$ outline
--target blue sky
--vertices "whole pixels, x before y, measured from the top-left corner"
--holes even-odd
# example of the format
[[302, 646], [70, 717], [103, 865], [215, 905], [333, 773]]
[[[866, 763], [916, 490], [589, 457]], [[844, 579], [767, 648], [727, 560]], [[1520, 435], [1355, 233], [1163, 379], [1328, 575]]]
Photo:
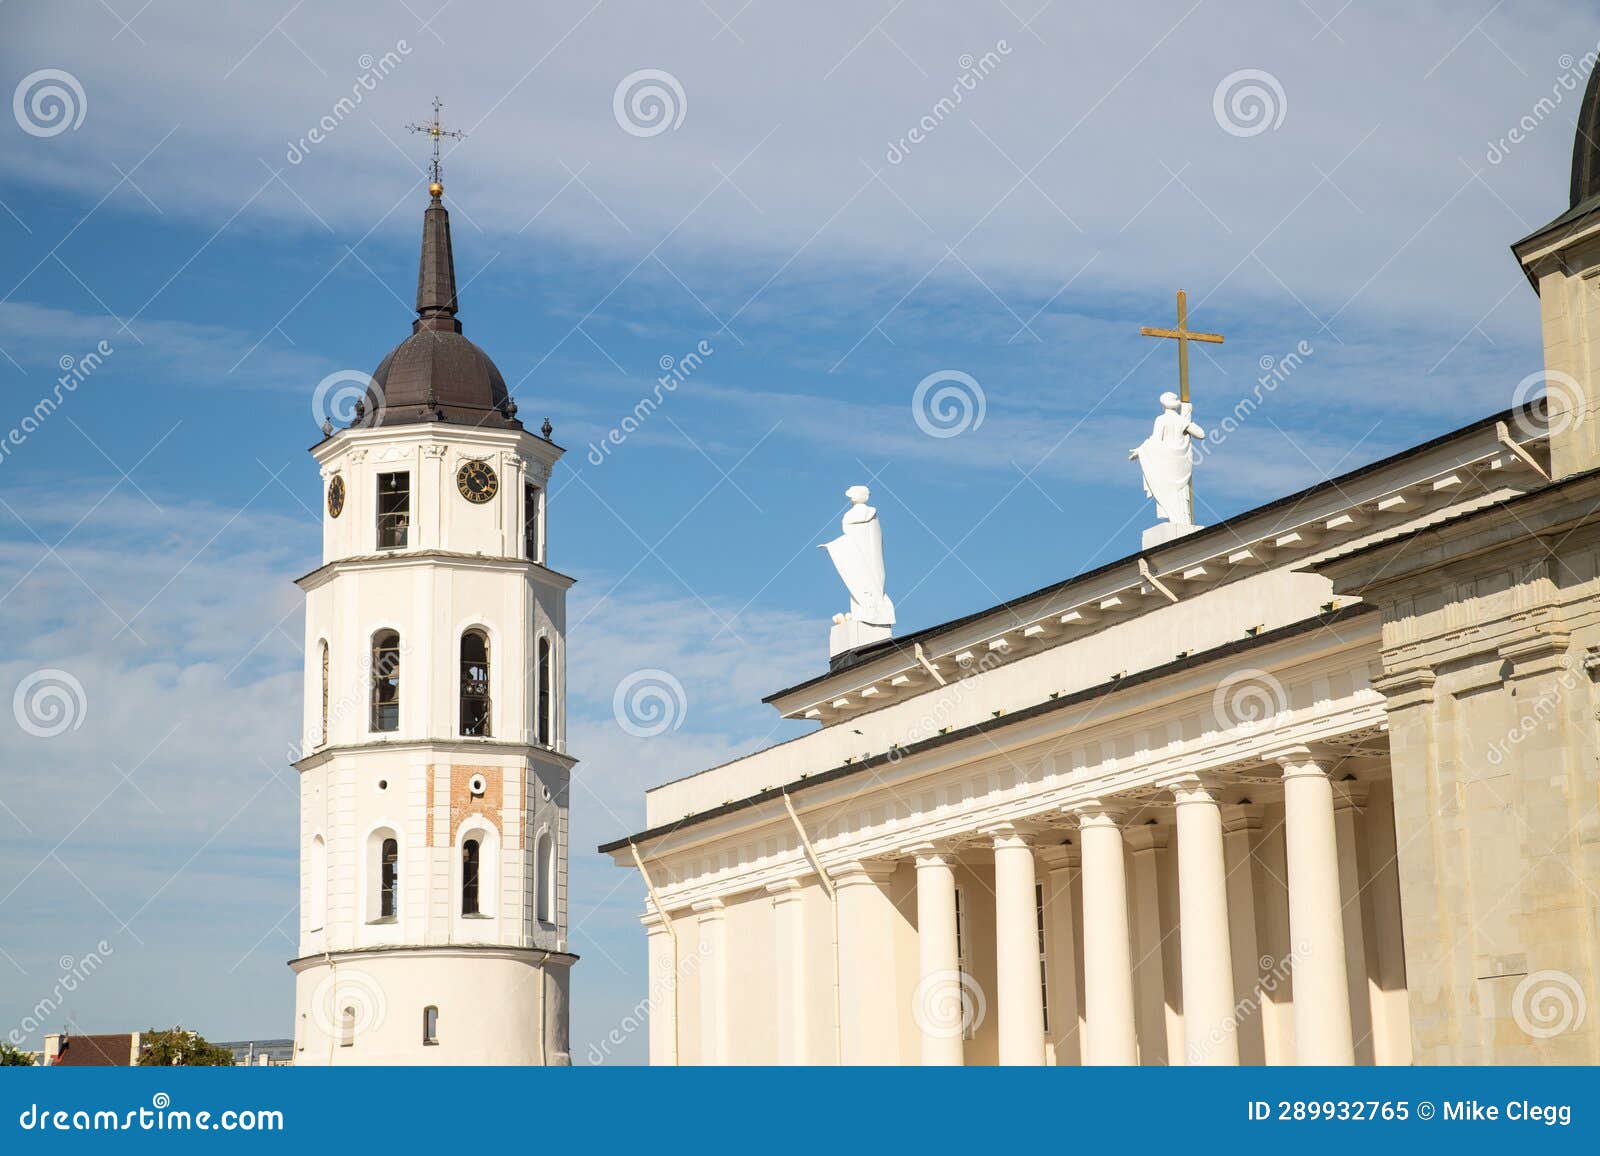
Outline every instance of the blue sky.
[[[0, 176], [0, 430], [16, 429], [72, 359], [108, 343], [102, 365], [0, 460], [0, 688], [8, 694], [38, 669], [65, 669], [85, 688], [79, 726], [53, 738], [0, 726], [0, 1032], [20, 1023], [70, 964], [106, 941], [111, 962], [49, 1018], [96, 1031], [181, 1021], [216, 1038], [289, 1034], [295, 925], [295, 783], [284, 753], [296, 732], [301, 620], [294, 578], [318, 562], [315, 385], [336, 370], [369, 370], [408, 330], [427, 150], [404, 126], [427, 117], [435, 93], [468, 136], [445, 159], [464, 326], [501, 366], [530, 425], [548, 415], [568, 452], [552, 494], [551, 562], [580, 580], [572, 595], [573, 906], [575, 1055], [613, 1027], [644, 991], [640, 887], [590, 849], [643, 823], [642, 789], [793, 734], [759, 699], [821, 669], [842, 589], [815, 544], [835, 533], [846, 485], [868, 481], [884, 522], [889, 583], [904, 631], [954, 617], [1132, 551], [1153, 514], [1127, 458], [1175, 377], [1174, 352], [1137, 329], [1170, 322], [1175, 288], [1189, 290], [1193, 324], [1228, 336], [1194, 360], [1197, 419], [1212, 428], [1272, 362], [1305, 345], [1300, 365], [1198, 471], [1197, 514], [1210, 522], [1501, 409], [1539, 361], [1536, 302], [1506, 245], [1565, 209], [1572, 122], [1599, 28], [1576, 3], [1493, 4], [1167, 3], [1089, 13], [1063, 3], [579, 4], [39, 3], [0, 8], [0, 71], [23, 111], [0, 121], [8, 162]], [[687, 691], [683, 725], [649, 740], [624, 735], [611, 713], [617, 682], [643, 668], [670, 670]], [[945, 369], [969, 374], [983, 394], [983, 423], [942, 439], [923, 432], [911, 405], [918, 381]], [[681, 121], [652, 136], [626, 131], [612, 99], [624, 77], [647, 68], [671, 74]], [[655, 414], [596, 466], [586, 452], [651, 392], [662, 363], [706, 344], [714, 350]], [[71, 74], [74, 128], [31, 122], [25, 80], [45, 68]], [[1265, 125], [1227, 104], [1226, 77], [1266, 99]], [[336, 110], [367, 75], [359, 106]]]

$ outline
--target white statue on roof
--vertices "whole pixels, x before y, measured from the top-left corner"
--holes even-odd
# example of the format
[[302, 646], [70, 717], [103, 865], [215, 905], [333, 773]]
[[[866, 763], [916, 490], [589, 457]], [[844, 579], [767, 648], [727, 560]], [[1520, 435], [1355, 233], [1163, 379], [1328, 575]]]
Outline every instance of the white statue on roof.
[[1158, 515], [1169, 524], [1146, 530], [1144, 545], [1148, 547], [1198, 529], [1193, 520], [1191, 441], [1205, 438], [1204, 429], [1192, 420], [1193, 403], [1180, 400], [1177, 394], [1167, 390], [1159, 398], [1164, 411], [1155, 419], [1150, 437], [1129, 452], [1129, 458], [1139, 462], [1147, 495], [1156, 501]]
[[851, 503], [842, 520], [840, 537], [818, 547], [827, 551], [850, 595], [850, 612], [835, 615], [830, 636], [830, 656], [890, 637], [895, 619], [894, 605], [884, 591], [885, 575], [881, 524], [873, 507], [867, 504], [871, 493], [865, 485], [849, 487], [845, 494]]

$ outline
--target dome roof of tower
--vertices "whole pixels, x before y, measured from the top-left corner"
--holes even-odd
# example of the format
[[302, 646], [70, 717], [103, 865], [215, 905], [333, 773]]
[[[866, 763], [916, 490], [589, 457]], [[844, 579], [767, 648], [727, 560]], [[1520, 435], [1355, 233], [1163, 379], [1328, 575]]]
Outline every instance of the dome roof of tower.
[[1600, 66], [1591, 72], [1586, 92], [1580, 107], [1575, 136], [1571, 182], [1570, 207], [1575, 208], [1585, 202], [1600, 196]]
[[420, 328], [388, 354], [372, 374], [373, 390], [369, 392], [368, 414], [382, 413], [375, 423], [387, 425], [436, 420], [466, 424], [503, 426], [516, 423], [509, 406], [506, 384], [497, 366], [481, 348], [457, 331]]
[[440, 186], [425, 210], [416, 302], [417, 317], [412, 334], [391, 351], [372, 374], [372, 383], [354, 425], [369, 426], [440, 422], [499, 428], [522, 429], [500, 370], [482, 349], [462, 335], [459, 321], [448, 214], [440, 200]]

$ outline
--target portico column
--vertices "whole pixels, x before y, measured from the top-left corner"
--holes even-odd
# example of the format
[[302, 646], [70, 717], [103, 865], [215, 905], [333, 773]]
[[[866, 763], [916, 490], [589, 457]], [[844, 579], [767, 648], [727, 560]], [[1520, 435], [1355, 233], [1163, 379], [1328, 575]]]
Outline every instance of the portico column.
[[1190, 1065], [1238, 1065], [1239, 1055], [1234, 1012], [1232, 964], [1221, 809], [1213, 783], [1200, 777], [1189, 777], [1171, 785], [1176, 803], [1179, 877], [1180, 939], [1186, 1063]]
[[1334, 811], [1345, 955], [1345, 966], [1356, 1062], [1369, 1065], [1373, 1063], [1372, 999], [1369, 987], [1360, 862], [1358, 819], [1366, 797], [1366, 788], [1357, 782], [1334, 783]]
[[1132, 1065], [1138, 1062], [1129, 933], [1127, 888], [1120, 812], [1095, 804], [1077, 810], [1082, 848], [1082, 876], [1086, 1007], [1088, 1011], [1088, 1063], [1098, 1065]]
[[919, 981], [912, 1003], [912, 1015], [921, 1037], [920, 1056], [922, 1065], [962, 1065], [964, 1061], [964, 1035], [975, 1013], [972, 995], [964, 988], [957, 951], [956, 882], [951, 853], [927, 843], [910, 849], [915, 856], [919, 968]]
[[1354, 1057], [1332, 787], [1323, 758], [1301, 745], [1268, 756], [1283, 767], [1286, 847], [1297, 1063], [1304, 1064], [1351, 1065]]
[[1223, 813], [1224, 849], [1227, 877], [1230, 946], [1232, 950], [1235, 1010], [1240, 1064], [1261, 1065], [1265, 1063], [1264, 1030], [1266, 997], [1259, 982], [1262, 968], [1257, 927], [1253, 843], [1263, 820], [1260, 806], [1245, 804], [1225, 808]]
[[678, 976], [677, 953], [672, 930], [660, 914], [653, 912], [642, 919], [647, 933], [647, 953], [649, 977], [649, 1061], [652, 1066], [674, 1066], [678, 1063], [677, 1032]]
[[899, 1063], [899, 1002], [896, 995], [894, 922], [898, 917], [886, 887], [897, 866], [891, 861], [854, 861], [834, 868], [838, 924], [839, 994], [841, 1063], [848, 1065]]
[[728, 1063], [727, 980], [728, 965], [725, 908], [722, 899], [713, 899], [693, 904], [692, 910], [698, 915], [700, 966], [699, 1010], [700, 1018], [699, 1060], [700, 1065], [720, 1065]]
[[[1158, 855], [1164, 855], [1168, 847], [1170, 828], [1148, 821], [1125, 827], [1123, 837], [1129, 852], [1129, 911], [1132, 933], [1133, 982], [1135, 995], [1135, 1018], [1139, 1063], [1148, 1066], [1177, 1064], [1183, 1047], [1181, 1020], [1168, 1003], [1168, 944], [1162, 914], [1161, 866]], [[1171, 977], [1174, 989], [1181, 986], [1181, 975]], [[1170, 946], [1175, 953], [1182, 945], [1174, 943]]]
[[807, 949], [804, 924], [803, 884], [797, 879], [788, 879], [768, 886], [767, 891], [772, 897], [772, 912], [775, 926], [777, 1018], [777, 1062], [784, 1065], [801, 1065], [807, 1062], [807, 1034], [805, 964]]
[[1078, 1032], [1077, 938], [1075, 923], [1072, 881], [1082, 865], [1079, 848], [1065, 845], [1041, 847], [1039, 857], [1046, 869], [1044, 891], [1047, 944], [1047, 1037], [1055, 1052], [1056, 1065], [1077, 1065], [1082, 1063], [1082, 1043]]
[[1034, 853], [1029, 839], [1008, 823], [985, 831], [993, 838], [995, 888], [999, 1062], [1003, 1065], [1040, 1065], [1044, 1062], [1043, 1009], [1039, 961], [1038, 916]]

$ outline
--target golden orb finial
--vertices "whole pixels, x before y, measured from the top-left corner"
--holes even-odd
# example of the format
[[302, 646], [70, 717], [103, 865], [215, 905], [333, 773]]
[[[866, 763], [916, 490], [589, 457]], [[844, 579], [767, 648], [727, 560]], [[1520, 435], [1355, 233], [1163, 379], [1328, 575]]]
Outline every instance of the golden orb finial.
[[435, 181], [429, 184], [430, 195], [436, 200], [441, 198], [444, 187], [440, 181]]

